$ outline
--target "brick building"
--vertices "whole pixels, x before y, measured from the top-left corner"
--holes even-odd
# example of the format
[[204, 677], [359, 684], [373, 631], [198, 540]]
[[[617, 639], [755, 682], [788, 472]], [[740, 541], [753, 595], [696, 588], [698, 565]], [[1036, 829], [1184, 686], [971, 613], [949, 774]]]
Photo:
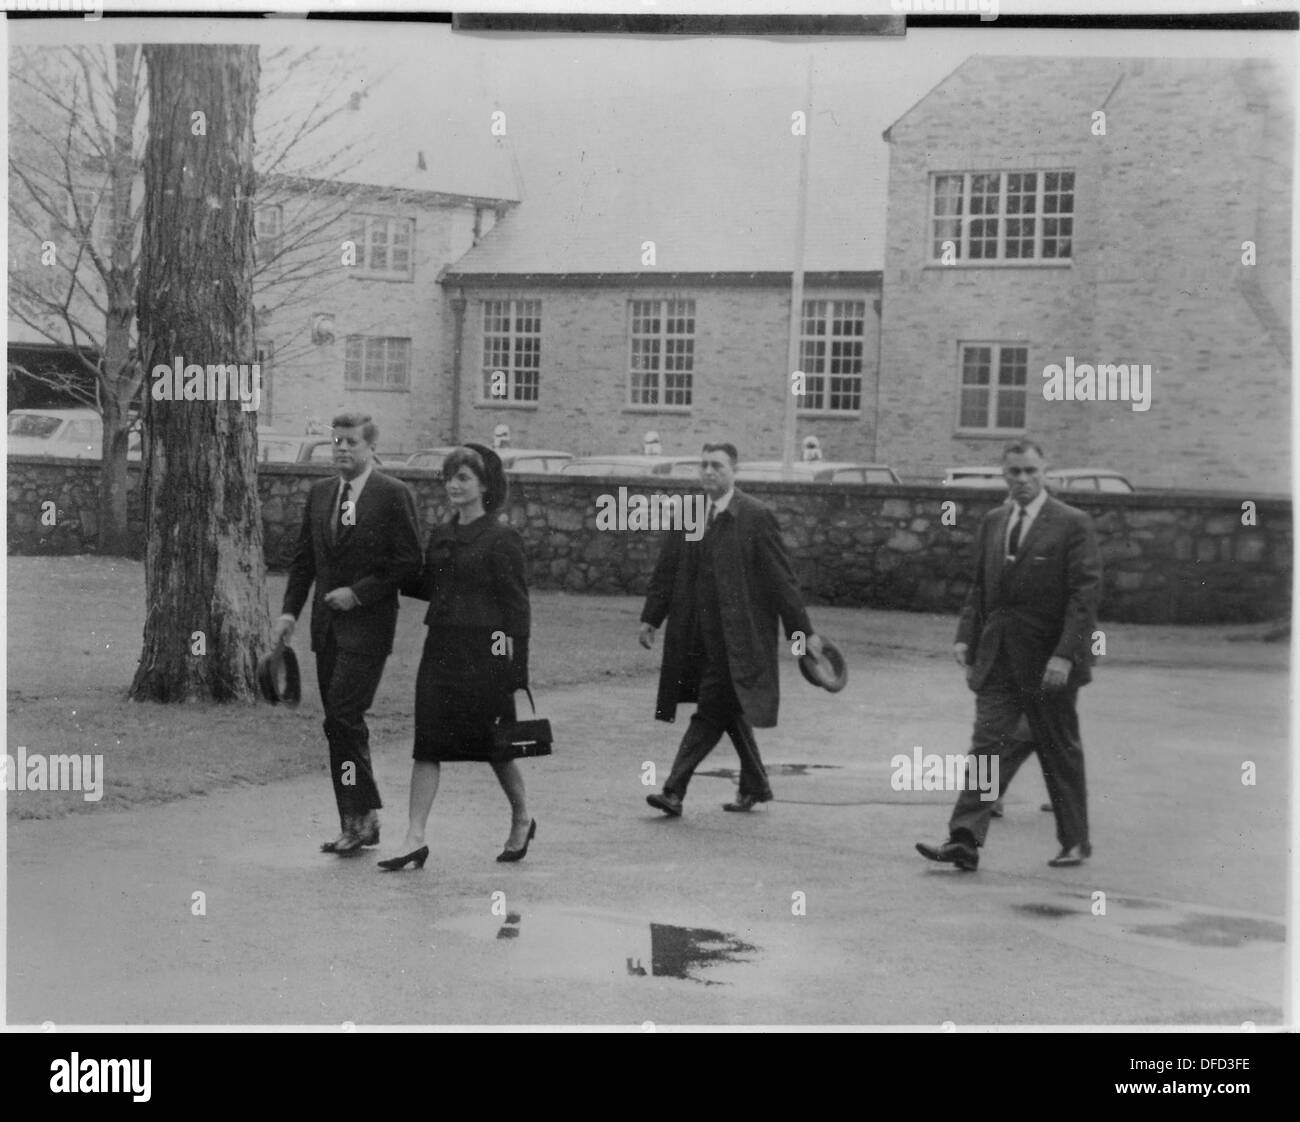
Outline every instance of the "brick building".
[[259, 247], [307, 230], [301, 246], [285, 252], [272, 267], [283, 276], [269, 278], [259, 299], [257, 337], [263, 363], [264, 394], [259, 424], [282, 431], [303, 433], [311, 423], [327, 425], [332, 415], [345, 410], [368, 412], [380, 426], [382, 452], [410, 451], [436, 441], [440, 422], [450, 410], [444, 364], [444, 341], [451, 333], [451, 313], [437, 282], [440, 271], [475, 245], [514, 201], [401, 186], [378, 186], [305, 180], [279, 188], [275, 201], [258, 207]]
[[[1218, 59], [973, 58], [969, 59], [884, 133], [890, 145], [878, 453], [908, 479], [938, 477], [948, 465], [996, 462], [1004, 438], [1026, 431], [1041, 438], [1057, 466], [1108, 466], [1122, 471], [1139, 486], [1290, 491], [1290, 271], [1293, 121], [1292, 95], [1281, 74], [1262, 61]], [[1076, 364], [1151, 366], [1149, 406], [1130, 400], [1047, 400], [1045, 368], [1085, 374]]]
[[[750, 458], [780, 457], [787, 395], [791, 393], [790, 306], [802, 134], [792, 124], [790, 96], [761, 88], [742, 91], [728, 104], [642, 104], [639, 99], [612, 98], [599, 115], [583, 114], [581, 129], [557, 136], [551, 176], [525, 168], [533, 187], [485, 240], [448, 269], [442, 279], [448, 303], [462, 319], [446, 358], [457, 406], [444, 429], [446, 439], [484, 438], [504, 421], [516, 446], [550, 446], [579, 454], [641, 452], [644, 433], [657, 431], [665, 454], [695, 454], [703, 440], [725, 434]], [[844, 141], [828, 114], [809, 149], [809, 197], [799, 363], [807, 378], [797, 417], [797, 438], [818, 435], [826, 458], [862, 459], [872, 452], [878, 359], [884, 168]]]

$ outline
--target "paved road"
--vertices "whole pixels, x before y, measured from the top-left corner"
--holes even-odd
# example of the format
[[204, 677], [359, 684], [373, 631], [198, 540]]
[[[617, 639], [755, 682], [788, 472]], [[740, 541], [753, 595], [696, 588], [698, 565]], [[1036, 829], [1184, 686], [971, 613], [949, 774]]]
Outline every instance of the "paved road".
[[[810, 688], [784, 663], [782, 728], [759, 733], [778, 799], [748, 816], [722, 813], [736, 760], [725, 740], [692, 785], [684, 818], [668, 821], [644, 805], [643, 762], [655, 761], [662, 781], [682, 727], [651, 722], [652, 678], [549, 691], [539, 700], [558, 731], [557, 755], [524, 764], [539, 831], [527, 860], [513, 867], [494, 863], [508, 828], [506, 804], [487, 768], [449, 764], [430, 828], [431, 859], [422, 873], [380, 874], [373, 859], [339, 860], [315, 852], [336, 825], [325, 774], [132, 810], [9, 823], [7, 1022], [14, 1024], [675, 1024], [1280, 1024], [1282, 1017], [1287, 855], [1287, 679], [1284, 671], [1127, 665], [1102, 673], [1081, 700], [1096, 857], [1082, 869], [1053, 870], [1044, 863], [1057, 849], [1036, 763], [1022, 771], [974, 875], [926, 864], [912, 844], [942, 836], [951, 794], [892, 790], [890, 759], [895, 753], [960, 751], [969, 737], [970, 696], [954, 693], [955, 667], [917, 652], [852, 652], [852, 683], [836, 697]], [[409, 763], [407, 742], [376, 743], [386, 854], [400, 841]], [[1245, 760], [1257, 766], [1257, 784], [1241, 784]], [[204, 893], [205, 915], [194, 915], [194, 893]]]

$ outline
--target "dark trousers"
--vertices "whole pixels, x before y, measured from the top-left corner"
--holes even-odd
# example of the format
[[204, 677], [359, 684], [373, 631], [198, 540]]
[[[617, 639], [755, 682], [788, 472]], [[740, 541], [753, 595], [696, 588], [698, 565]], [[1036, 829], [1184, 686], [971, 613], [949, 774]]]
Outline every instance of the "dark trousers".
[[325, 713], [324, 730], [329, 744], [331, 777], [341, 824], [346, 828], [345, 817], [363, 814], [382, 805], [373, 774], [365, 715], [372, 703], [380, 681], [387, 656], [338, 649], [332, 629], [316, 655], [318, 684]]
[[[999, 762], [999, 798], [1007, 790], [1016, 772], [1032, 752], [1037, 752], [1056, 820], [1057, 837], [1062, 848], [1088, 844], [1085, 771], [1076, 705], [1078, 687], [1052, 691], [1020, 688], [1013, 679], [1001, 653], [976, 698], [976, 718], [970, 752], [976, 756], [997, 755]], [[983, 845], [989, 826], [994, 801], [981, 799], [979, 790], [962, 790], [949, 822], [950, 837]], [[1032, 740], [1013, 739], [1022, 713], [1029, 723]]]
[[697, 709], [680, 745], [669, 776], [663, 787], [664, 792], [684, 799], [692, 774], [717, 744], [724, 732], [731, 738], [740, 761], [739, 793], [763, 800], [771, 798], [772, 793], [752, 729], [745, 717], [733, 687], [721, 628], [706, 627], [701, 637], [702, 642], [694, 657], [702, 661]]

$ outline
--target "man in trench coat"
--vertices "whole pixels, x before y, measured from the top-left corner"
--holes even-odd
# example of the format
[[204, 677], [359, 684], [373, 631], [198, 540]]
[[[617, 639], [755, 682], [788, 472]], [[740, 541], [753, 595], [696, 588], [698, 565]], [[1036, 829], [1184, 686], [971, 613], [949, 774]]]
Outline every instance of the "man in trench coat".
[[699, 541], [687, 541], [684, 531], [674, 531], [664, 540], [641, 617], [640, 643], [651, 649], [656, 629], [668, 619], [655, 716], [659, 720], [674, 722], [678, 703], [695, 701], [697, 706], [661, 794], [648, 795], [647, 802], [671, 816], [679, 816], [691, 775], [726, 732], [731, 737], [741, 761], [738, 798], [724, 809], [743, 812], [773, 797], [752, 730], [776, 726], [779, 700], [778, 621], [784, 625], [787, 640], [802, 635], [805, 648], [815, 655], [821, 652], [821, 638], [813, 633], [773, 514], [766, 506], [733, 487], [738, 454], [733, 444], [704, 444], [700, 476], [708, 501], [705, 532]]

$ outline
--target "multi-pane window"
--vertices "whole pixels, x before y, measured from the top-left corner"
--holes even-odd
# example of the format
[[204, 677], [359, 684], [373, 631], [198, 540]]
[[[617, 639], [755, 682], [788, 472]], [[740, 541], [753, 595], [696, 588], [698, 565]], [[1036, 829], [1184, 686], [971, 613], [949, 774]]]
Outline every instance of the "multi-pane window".
[[692, 403], [694, 356], [695, 301], [691, 299], [666, 299], [662, 300], [634, 300], [630, 302], [629, 404], [643, 406], [689, 407]]
[[267, 261], [275, 257], [280, 251], [283, 228], [282, 206], [269, 204], [256, 207], [254, 216], [256, 240], [255, 253], [258, 260]]
[[483, 305], [484, 340], [483, 345], [483, 400], [488, 403], [535, 402], [539, 400], [541, 334], [541, 300], [486, 300]]
[[346, 341], [345, 366], [345, 385], [350, 389], [410, 390], [410, 370], [411, 342], [410, 338], [349, 335]]
[[1074, 173], [1070, 171], [1025, 171], [936, 175], [933, 180], [930, 259], [937, 261], [1062, 260], [1072, 258]]
[[964, 429], [1005, 430], [1023, 430], [1026, 422], [1027, 382], [1027, 347], [982, 343], [961, 346], [961, 371], [959, 428]]
[[865, 300], [805, 300], [803, 304], [800, 346], [800, 368], [804, 374], [804, 394], [798, 402], [802, 410], [857, 412], [861, 407], [865, 320]]
[[414, 230], [414, 220], [374, 216], [360, 216], [351, 236], [356, 246], [356, 267], [359, 272], [376, 277], [408, 279], [413, 275], [412, 245]]

